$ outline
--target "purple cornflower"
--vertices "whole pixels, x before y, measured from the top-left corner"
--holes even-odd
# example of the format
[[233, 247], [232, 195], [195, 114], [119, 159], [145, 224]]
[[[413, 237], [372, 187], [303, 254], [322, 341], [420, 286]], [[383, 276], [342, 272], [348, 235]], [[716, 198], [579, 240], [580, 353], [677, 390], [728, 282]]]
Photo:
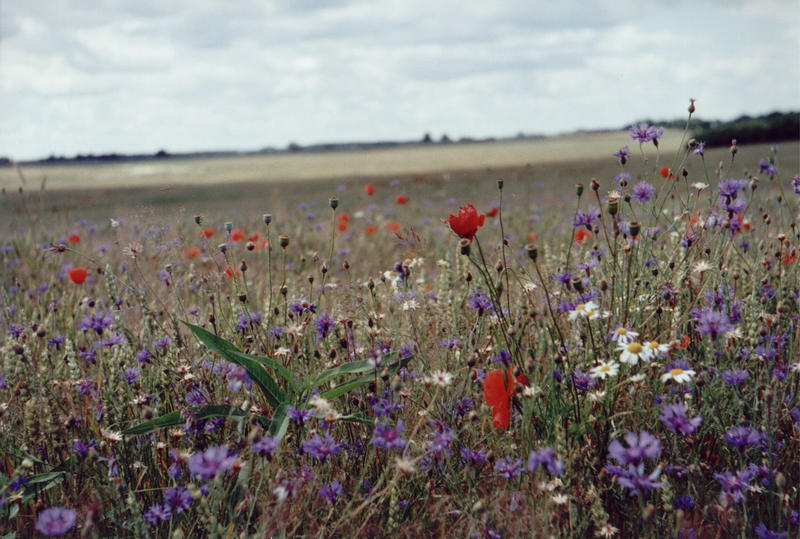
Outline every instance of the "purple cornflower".
[[102, 345], [106, 347], [112, 347], [112, 346], [124, 344], [126, 340], [125, 336], [122, 333], [118, 332], [117, 333], [113, 333], [106, 338], [106, 339], [102, 341]]
[[326, 313], [322, 313], [315, 319], [315, 327], [317, 332], [317, 336], [320, 340], [325, 339], [332, 330], [334, 326], [333, 319]]
[[238, 323], [236, 327], [237, 331], [243, 333], [249, 328], [253, 328], [257, 327], [261, 324], [263, 317], [263, 313], [256, 311], [250, 311], [248, 316], [243, 310], [239, 316]]
[[60, 334], [53, 337], [48, 340], [48, 347], [53, 348], [60, 349], [60, 346], [64, 344], [66, 337], [64, 334]]
[[522, 460], [519, 458], [508, 457], [506, 458], [501, 458], [497, 460], [494, 467], [494, 471], [500, 476], [508, 479], [517, 477], [521, 474], [522, 468]]
[[764, 539], [784, 539], [789, 536], [787, 532], [774, 531], [770, 529], [762, 522], [755, 526], [754, 531], [759, 538]]
[[438, 456], [446, 452], [455, 435], [452, 429], [447, 425], [437, 420], [434, 424], [436, 429], [427, 446], [428, 453], [433, 455]]
[[107, 310], [105, 311], [100, 311], [90, 314], [85, 314], [77, 325], [77, 329], [86, 332], [93, 329], [97, 335], [102, 335], [103, 331], [113, 323], [113, 314]]
[[343, 494], [343, 488], [339, 481], [334, 481], [329, 484], [323, 484], [321, 488], [319, 489], [318, 494], [320, 497], [331, 503], [335, 502], [337, 498]]
[[697, 142], [697, 143], [692, 153], [694, 155], [704, 156], [704, 154], [706, 143], [704, 142]]
[[749, 376], [749, 372], [744, 369], [734, 369], [732, 370], [727, 370], [723, 371], [721, 375], [724, 381], [728, 383], [729, 385], [734, 386], [738, 385], [744, 382]]
[[189, 508], [193, 500], [192, 496], [188, 490], [182, 486], [181, 486], [167, 488], [164, 492], [164, 507], [178, 514]]
[[718, 336], [734, 329], [734, 325], [730, 321], [727, 315], [723, 312], [713, 311], [707, 307], [695, 314], [695, 318], [699, 321], [696, 330], [699, 334], [710, 335], [712, 340], [716, 340]]
[[486, 448], [473, 449], [468, 447], [462, 447], [460, 450], [460, 454], [465, 463], [481, 464], [486, 462]]
[[693, 498], [689, 495], [684, 494], [673, 498], [673, 504], [676, 509], [680, 509], [685, 511], [690, 510], [695, 507], [695, 502]]
[[661, 414], [658, 419], [673, 432], [680, 432], [685, 435], [692, 434], [699, 426], [702, 422], [702, 416], [697, 416], [691, 419], [687, 418], [687, 406], [683, 403], [665, 404], [661, 409]]
[[226, 446], [212, 446], [205, 450], [194, 454], [189, 458], [188, 465], [189, 470], [193, 476], [199, 476], [203, 479], [209, 479], [215, 476], [218, 472], [230, 470], [236, 461], [237, 457], [235, 453], [231, 453]]
[[169, 520], [171, 517], [171, 512], [169, 508], [165, 505], [154, 504], [144, 513], [144, 517], [147, 522], [153, 525], [156, 525], [160, 522]]
[[277, 437], [270, 436], [266, 435], [259, 440], [252, 443], [251, 448], [253, 452], [261, 456], [270, 457], [273, 452], [278, 448], [278, 441]]
[[301, 425], [313, 418], [315, 415], [314, 411], [306, 408], [298, 409], [294, 406], [290, 406], [287, 410], [287, 415], [291, 420], [301, 424]]
[[53, 507], [43, 511], [38, 515], [35, 528], [38, 532], [46, 536], [63, 536], [76, 524], [77, 516], [74, 510], [60, 507]]
[[759, 431], [746, 426], [736, 426], [727, 430], [724, 434], [725, 441], [735, 447], [742, 448], [748, 445], [758, 445], [761, 440], [761, 434]]
[[484, 293], [478, 290], [470, 296], [469, 296], [468, 300], [468, 304], [470, 307], [479, 311], [479, 314], [483, 314], [484, 311], [491, 309], [492, 305], [490, 300]]
[[609, 445], [609, 455], [620, 465], [637, 464], [645, 458], [657, 458], [661, 450], [661, 445], [660, 440], [646, 431], [642, 431], [639, 433], [629, 432], [623, 437], [628, 446], [627, 448], [623, 447], [619, 440], [613, 440]]
[[627, 185], [631, 182], [631, 174], [622, 172], [616, 175], [613, 180], [616, 184], [620, 186]]
[[748, 186], [748, 181], [743, 179], [727, 179], [720, 182], [718, 188], [719, 195], [722, 197], [731, 198], [736, 198], [738, 191]]
[[659, 466], [648, 475], [645, 471], [643, 462], [637, 465], [629, 464], [627, 469], [612, 467], [605, 468], [616, 477], [618, 483], [625, 488], [629, 490], [631, 496], [636, 496], [654, 489], [659, 489], [663, 487], [665, 483], [656, 482], [662, 472]]
[[759, 163], [759, 168], [760, 172], [765, 173], [771, 177], [772, 179], [777, 172], [777, 166], [769, 160], [762, 158]]
[[646, 202], [650, 201], [655, 194], [655, 190], [654, 186], [646, 182], [643, 181], [638, 183], [632, 188], [631, 193], [632, 197], [640, 202]]
[[644, 122], [637, 125], [635, 124], [630, 127], [629, 134], [632, 139], [638, 141], [640, 144], [653, 141], [655, 145], [658, 145], [657, 140], [661, 138], [664, 132], [664, 128], [662, 127], [657, 128], [654, 126], [650, 126]]
[[155, 339], [152, 343], [155, 348], [160, 348], [158, 349], [166, 350], [168, 346], [172, 343], [172, 339], [168, 337], [164, 336], [166, 337]]
[[714, 476], [720, 483], [723, 489], [720, 495], [720, 500], [736, 503], [741, 502], [744, 498], [743, 490], [748, 489], [753, 475], [752, 471], [746, 469], [739, 472], [735, 475], [731, 471], [726, 471], [722, 473], [715, 473]]
[[507, 350], [503, 348], [497, 355], [491, 357], [491, 361], [494, 363], [504, 363], [508, 364], [511, 362], [512, 358], [511, 354]]
[[800, 195], [800, 175], [799, 175], [792, 177], [791, 181], [793, 188], [793, 190], [796, 195]]
[[565, 466], [563, 461], [555, 459], [555, 450], [550, 447], [543, 447], [533, 451], [531, 451], [527, 462], [527, 470], [531, 472], [535, 472], [537, 468], [541, 465], [545, 466], [548, 472], [552, 476], [560, 476], [563, 472]]
[[571, 377], [571, 380], [576, 389], [582, 391], [586, 391], [596, 385], [596, 380], [590, 376], [589, 372], [585, 373], [579, 368], [575, 368]]
[[145, 349], [143, 349], [136, 353], [135, 359], [141, 364], [148, 362], [151, 357], [151, 355], [149, 351]]
[[303, 451], [313, 457], [324, 461], [329, 456], [340, 452], [343, 444], [335, 441], [328, 432], [321, 436], [317, 433], [310, 439], [303, 442], [302, 445]]
[[591, 206], [586, 214], [581, 208], [577, 212], [573, 221], [573, 227], [575, 228], [584, 227], [588, 229], [591, 228], [593, 222], [600, 218], [600, 211], [595, 206]]
[[25, 326], [13, 323], [9, 323], [9, 330], [8, 335], [12, 336], [14, 339], [18, 339], [25, 330]]
[[124, 368], [122, 373], [123, 377], [129, 385], [132, 385], [138, 382], [141, 374], [141, 370], [136, 367], [131, 367], [129, 368]]
[[402, 437], [401, 433], [405, 428], [402, 419], [398, 419], [396, 426], [392, 427], [388, 422], [382, 422], [376, 424], [373, 438], [370, 440], [373, 446], [389, 450], [394, 449], [401, 449], [407, 446], [407, 441]]
[[621, 165], [625, 165], [630, 157], [630, 152], [629, 147], [626, 145], [618, 149], [613, 155], [618, 158]]

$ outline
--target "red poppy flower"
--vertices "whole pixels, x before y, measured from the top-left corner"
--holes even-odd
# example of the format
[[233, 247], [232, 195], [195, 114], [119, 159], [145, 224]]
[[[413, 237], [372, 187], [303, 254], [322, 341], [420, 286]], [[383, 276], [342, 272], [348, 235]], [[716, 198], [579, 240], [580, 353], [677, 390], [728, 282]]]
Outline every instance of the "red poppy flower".
[[210, 228], [206, 228], [201, 232], [201, 236], [203, 236], [206, 238], [211, 238], [214, 234], [215, 233], [214, 229]]
[[797, 250], [792, 249], [792, 251], [787, 251], [785, 255], [782, 260], [783, 265], [788, 265], [797, 261], [798, 259], [798, 254]]
[[450, 214], [446, 221], [449, 225], [452, 231], [462, 238], [472, 240], [479, 227], [483, 226], [485, 219], [485, 214], [479, 214], [472, 204], [468, 204], [460, 208], [457, 215]]
[[257, 242], [260, 236], [260, 234], [256, 232], [257, 233], [254, 233], [250, 236], [247, 239], [252, 242]]
[[669, 167], [662, 167], [659, 169], [659, 173], [662, 177], [666, 179], [670, 179], [674, 178], [674, 174], [671, 171]]
[[584, 228], [580, 228], [579, 230], [576, 230], [574, 237], [574, 241], [580, 245], [588, 238], [592, 236], [591, 232]]
[[230, 235], [231, 241], [237, 242], [245, 239], [245, 234], [243, 230], [238, 228], [236, 229], [231, 230]]
[[535, 232], [534, 231], [530, 231], [527, 237], [528, 241], [529, 242], [533, 242], [536, 240], [537, 236]]
[[404, 195], [398, 195], [396, 199], [397, 204], [403, 205], [407, 204], [408, 200], [406, 196]]
[[83, 267], [77, 267], [70, 269], [67, 273], [68, 279], [75, 284], [83, 284], [88, 276], [88, 270]]
[[373, 184], [369, 183], [368, 183], [364, 186], [364, 190], [367, 195], [370, 196], [374, 195], [375, 191], [375, 188]]
[[499, 213], [499, 209], [497, 206], [493, 206], [486, 214], [486, 216], [491, 218], [495, 217]]
[[195, 258], [200, 255], [200, 251], [198, 247], [190, 247], [184, 250], [184, 255], [188, 258], [193, 259], [191, 258]]
[[395, 232], [396, 233], [400, 231], [401, 227], [400, 223], [396, 222], [391, 222], [386, 225], [386, 229], [391, 232]]
[[78, 234], [72, 234], [68, 236], [67, 242], [70, 243], [80, 243], [81, 241], [81, 236]]
[[235, 269], [229, 266], [227, 266], [224, 271], [225, 275], [231, 278], [235, 276], [241, 276], [241, 272], [237, 269]]
[[350, 218], [350, 217], [348, 213], [344, 212], [345, 213], [342, 213], [338, 216], [338, 220], [341, 221], [345, 222], [349, 222]]
[[337, 230], [341, 232], [345, 232], [348, 230], [349, 226], [347, 221], [340, 220], [337, 224], [336, 226]]
[[489, 372], [484, 379], [484, 396], [486, 404], [492, 407], [492, 421], [495, 428], [500, 429], [508, 427], [510, 423], [510, 410], [511, 398], [515, 392], [515, 387], [516, 383], [526, 384], [525, 376], [521, 374], [515, 380], [511, 369], [504, 370], [499, 369]]
[[377, 232], [377, 228], [373, 225], [367, 225], [364, 230], [365, 234], [372, 235], [370, 234], [374, 234]]
[[684, 349], [690, 344], [691, 340], [689, 336], [685, 335], [681, 340], [679, 347], [682, 349]]

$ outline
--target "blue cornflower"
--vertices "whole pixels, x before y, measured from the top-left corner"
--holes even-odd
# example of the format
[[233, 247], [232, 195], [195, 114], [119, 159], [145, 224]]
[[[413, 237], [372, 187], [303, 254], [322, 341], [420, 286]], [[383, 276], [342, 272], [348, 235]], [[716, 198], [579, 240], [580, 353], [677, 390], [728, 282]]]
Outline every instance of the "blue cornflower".
[[590, 376], [589, 372], [585, 373], [579, 368], [576, 368], [570, 378], [575, 388], [581, 391], [586, 391], [596, 385], [596, 380]]
[[77, 516], [74, 510], [60, 507], [52, 507], [39, 513], [35, 526], [36, 530], [43, 535], [48, 536], [63, 536], [76, 524]]
[[131, 385], [138, 383], [141, 372], [140, 368], [134, 367], [124, 368], [122, 374], [127, 383]]
[[641, 431], [640, 433], [628, 432], [623, 438], [629, 447], [623, 447], [619, 440], [613, 440], [609, 445], [609, 455], [620, 465], [637, 464], [645, 458], [655, 459], [659, 456], [661, 449], [661, 445], [660, 440], [646, 431]]
[[197, 452], [190, 457], [188, 463], [189, 470], [193, 476], [199, 476], [203, 479], [209, 479], [215, 476], [218, 472], [230, 470], [235, 462], [237, 458], [236, 454], [229, 451], [227, 447], [223, 446], [213, 446], [203, 451]]
[[251, 444], [251, 448], [253, 452], [259, 455], [269, 457], [277, 449], [279, 441], [277, 437], [269, 436], [267, 435], [256, 441]]
[[734, 329], [734, 325], [730, 321], [727, 315], [723, 312], [717, 311], [712, 311], [707, 307], [702, 310], [694, 314], [698, 322], [696, 329], [698, 333], [710, 336], [712, 340], [716, 340], [718, 336]]
[[477, 289], [468, 299], [468, 305], [472, 308], [478, 310], [480, 315], [487, 310], [491, 309], [492, 305], [490, 300], [484, 293]]
[[738, 385], [744, 382], [749, 376], [749, 372], [744, 369], [734, 369], [732, 370], [727, 370], [723, 371], [721, 376], [725, 382], [732, 386]]
[[500, 476], [508, 479], [518, 477], [521, 473], [523, 468], [521, 458], [516, 458], [509, 457], [505, 458], [501, 458], [497, 460], [494, 467], [494, 471]]
[[180, 513], [189, 508], [193, 500], [192, 496], [188, 490], [182, 486], [180, 486], [167, 488], [164, 492], [164, 507], [176, 513]]
[[654, 186], [646, 182], [643, 181], [638, 183], [632, 188], [631, 193], [632, 197], [640, 202], [646, 202], [650, 201], [655, 194], [655, 190]]
[[693, 498], [689, 495], [684, 494], [673, 498], [673, 504], [676, 509], [680, 509], [685, 511], [690, 510], [695, 507], [695, 502]]
[[527, 470], [531, 472], [535, 472], [537, 468], [541, 465], [545, 467], [551, 476], [560, 476], [563, 472], [565, 465], [563, 461], [555, 459], [555, 450], [550, 447], [543, 447], [541, 448], [530, 452], [527, 464]]
[[399, 419], [395, 427], [391, 426], [388, 421], [381, 422], [376, 424], [373, 438], [370, 440], [373, 446], [389, 450], [394, 449], [401, 449], [407, 446], [407, 441], [402, 437], [401, 432], [406, 429], [401, 418]]
[[289, 406], [287, 409], [287, 415], [291, 420], [296, 422], [302, 425], [303, 424], [311, 419], [315, 416], [315, 412], [309, 409], [305, 408], [299, 409], [293, 406]]
[[171, 517], [171, 510], [165, 505], [154, 504], [144, 513], [144, 517], [147, 522], [153, 525], [157, 525], [160, 521], [168, 521]]
[[640, 144], [653, 141], [655, 145], [658, 145], [658, 139], [662, 137], [665, 129], [662, 127], [657, 128], [654, 126], [650, 126], [644, 122], [637, 125], [635, 124], [630, 127], [629, 134], [633, 140], [637, 140]]
[[621, 165], [625, 165], [628, 160], [630, 156], [630, 148], [626, 145], [618, 149], [613, 155], [618, 158]]
[[315, 319], [315, 326], [317, 333], [317, 337], [324, 340], [333, 329], [334, 325], [333, 319], [326, 313], [322, 313]]
[[325, 460], [329, 456], [340, 452], [343, 444], [336, 442], [328, 432], [321, 436], [317, 433], [310, 439], [303, 442], [302, 445], [303, 451], [313, 457], [321, 460]]
[[331, 503], [335, 502], [337, 498], [343, 494], [343, 488], [339, 481], [334, 481], [329, 484], [323, 484], [321, 488], [319, 489], [318, 494], [320, 497]]
[[702, 416], [697, 416], [691, 419], [687, 418], [687, 406], [683, 403], [665, 404], [661, 409], [661, 414], [658, 419], [673, 432], [680, 432], [685, 435], [692, 434], [699, 426], [702, 422]]

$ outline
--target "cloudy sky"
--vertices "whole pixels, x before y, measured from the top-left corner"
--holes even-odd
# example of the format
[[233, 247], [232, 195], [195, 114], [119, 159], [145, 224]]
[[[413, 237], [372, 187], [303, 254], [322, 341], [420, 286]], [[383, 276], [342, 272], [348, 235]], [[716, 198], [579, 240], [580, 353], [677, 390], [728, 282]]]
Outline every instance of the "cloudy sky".
[[291, 140], [303, 144], [332, 141], [418, 139], [427, 131], [434, 136], [508, 136], [518, 132], [551, 134], [582, 128], [617, 127], [642, 117], [671, 118], [684, 116], [689, 97], [696, 97], [699, 117], [728, 119], [740, 115], [800, 108], [800, 0], [657, 1], [603, 0], [496, 0], [488, 1], [410, 0], [160, 1], [138, 0], [0, 0], [0, 154], [20, 159], [80, 153], [178, 151], [283, 147]]

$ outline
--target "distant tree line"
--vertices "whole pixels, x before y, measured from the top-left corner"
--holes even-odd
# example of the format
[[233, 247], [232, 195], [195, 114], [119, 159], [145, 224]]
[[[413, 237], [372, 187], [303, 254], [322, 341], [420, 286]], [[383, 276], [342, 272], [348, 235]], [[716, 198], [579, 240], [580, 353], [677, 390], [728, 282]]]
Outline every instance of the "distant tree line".
[[732, 121], [702, 128], [693, 133], [694, 139], [705, 142], [708, 147], [731, 145], [731, 139], [736, 139], [738, 145], [745, 144], [778, 142], [790, 140], [800, 140], [800, 112], [792, 112], [786, 113], [774, 112], [769, 114], [753, 117], [746, 115], [740, 117]]

